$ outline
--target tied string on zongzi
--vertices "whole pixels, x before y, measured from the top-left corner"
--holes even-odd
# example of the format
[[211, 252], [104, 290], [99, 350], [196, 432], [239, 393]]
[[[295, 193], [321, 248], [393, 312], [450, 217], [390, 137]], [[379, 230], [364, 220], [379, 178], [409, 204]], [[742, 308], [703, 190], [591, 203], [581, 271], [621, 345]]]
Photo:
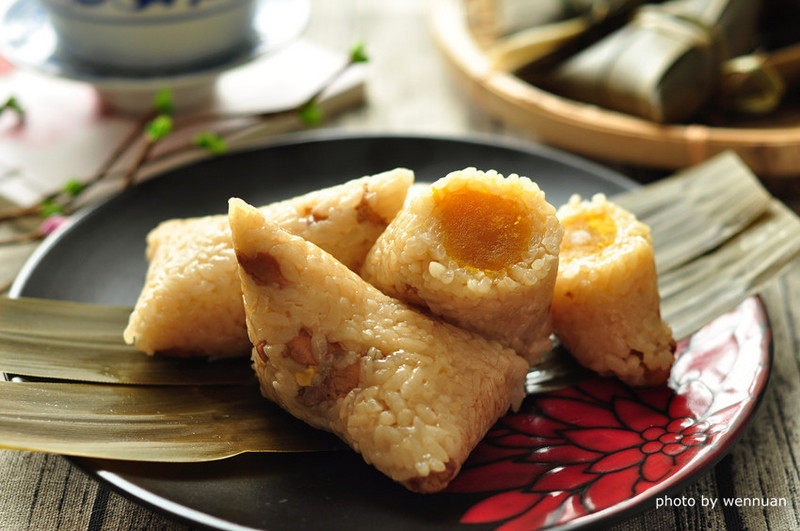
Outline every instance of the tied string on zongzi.
[[635, 115], [658, 122], [679, 122], [690, 118], [712, 95], [719, 85], [721, 65], [732, 56], [746, 50], [754, 36], [759, 2], [752, 0], [716, 0], [694, 1], [676, 0], [664, 4], [640, 7], [628, 24], [568, 59], [539, 81], [549, 89], [566, 97]]
[[722, 65], [722, 80], [720, 90], [720, 99], [723, 107], [737, 111], [744, 114], [766, 114], [778, 107], [786, 91], [786, 82], [775, 67], [761, 55], [753, 54], [731, 59]]
[[720, 100], [721, 107], [748, 115], [762, 115], [776, 110], [786, 95], [790, 92], [789, 88], [800, 82], [800, 43], [776, 50], [746, 55], [731, 59], [723, 64]]

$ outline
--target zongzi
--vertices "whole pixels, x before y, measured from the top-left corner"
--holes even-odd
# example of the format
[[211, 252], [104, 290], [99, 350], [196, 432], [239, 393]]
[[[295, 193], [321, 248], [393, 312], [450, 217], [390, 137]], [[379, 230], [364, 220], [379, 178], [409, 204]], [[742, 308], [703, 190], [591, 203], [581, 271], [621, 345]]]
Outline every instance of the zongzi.
[[245, 304], [249, 336], [254, 346], [252, 357], [263, 394], [297, 417], [314, 426], [334, 432], [382, 472], [415, 492], [441, 491], [457, 473], [469, 453], [503, 413], [521, 403], [528, 364], [510, 349], [426, 316], [377, 290], [319, 247], [285, 231], [239, 199], [231, 199], [229, 216]]
[[[161, 224], [148, 235], [147, 255], [150, 261], [145, 283], [124, 334], [125, 340], [144, 352], [181, 356], [231, 357], [245, 354], [249, 349], [245, 320], [227, 216], [221, 215], [183, 220], [170, 220]], [[413, 180], [413, 173], [405, 168], [355, 180], [261, 208], [265, 215], [280, 226], [319, 245], [333, 254], [348, 267], [359, 268], [372, 245], [403, 204], [407, 191]]]
[[567, 55], [589, 45], [625, 23], [631, 12], [645, 0], [541, 0], [533, 2], [526, 0], [474, 0], [467, 3], [471, 29], [477, 40], [482, 43], [494, 68], [503, 71], [513, 71], [535, 62], [544, 61], [551, 63], [560, 56]]
[[627, 25], [567, 60], [542, 81], [547, 88], [567, 97], [660, 122], [678, 122], [691, 118], [710, 97], [718, 85], [720, 68], [725, 60], [751, 50], [754, 44], [760, 2], [756, 0], [674, 0], [663, 4], [642, 6]]
[[556, 334], [564, 345], [581, 364], [603, 375], [613, 375], [633, 386], [660, 385], [667, 380], [674, 358], [675, 344], [669, 326], [662, 321], [652, 242], [648, 228], [628, 212], [608, 201], [601, 193], [587, 202], [576, 196], [558, 210], [558, 216], [565, 230], [560, 252], [560, 262], [552, 308], [552, 315]]
[[529, 178], [512, 175], [506, 178], [494, 171], [485, 172], [468, 168], [450, 174], [414, 196], [399, 213], [376, 242], [366, 259], [361, 275], [386, 294], [423, 307], [454, 324], [481, 334], [513, 349], [533, 364], [551, 347], [551, 324], [549, 311], [558, 264], [558, 251], [563, 231], [556, 217], [556, 209], [546, 202], [544, 194]]

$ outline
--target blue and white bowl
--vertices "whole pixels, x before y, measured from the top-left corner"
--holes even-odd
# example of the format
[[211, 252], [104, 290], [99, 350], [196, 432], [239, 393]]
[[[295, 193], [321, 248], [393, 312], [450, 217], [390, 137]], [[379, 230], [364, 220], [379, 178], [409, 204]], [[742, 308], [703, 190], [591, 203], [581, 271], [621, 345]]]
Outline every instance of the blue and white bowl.
[[253, 35], [253, 21], [256, 9], [255, 0], [40, 0], [48, 13], [57, 36], [61, 53], [68, 54], [95, 66], [149, 72], [191, 68], [222, 59], [226, 56], [235, 54], [249, 45]]

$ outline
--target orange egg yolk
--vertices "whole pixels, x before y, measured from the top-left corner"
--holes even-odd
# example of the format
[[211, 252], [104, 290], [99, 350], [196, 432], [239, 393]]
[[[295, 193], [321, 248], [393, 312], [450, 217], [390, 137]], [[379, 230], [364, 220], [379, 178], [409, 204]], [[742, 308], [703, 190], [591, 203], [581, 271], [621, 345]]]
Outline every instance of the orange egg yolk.
[[617, 225], [611, 217], [603, 213], [595, 212], [589, 212], [584, 214], [571, 217], [561, 221], [565, 230], [560, 252], [561, 258], [567, 260], [601, 252], [613, 244], [617, 236]]
[[434, 215], [438, 221], [443, 244], [447, 253], [461, 265], [486, 271], [498, 271], [524, 259], [529, 248], [532, 231], [531, 223], [520, 201], [482, 191], [466, 189], [451, 193], [447, 193], [434, 189], [434, 198], [435, 204]]

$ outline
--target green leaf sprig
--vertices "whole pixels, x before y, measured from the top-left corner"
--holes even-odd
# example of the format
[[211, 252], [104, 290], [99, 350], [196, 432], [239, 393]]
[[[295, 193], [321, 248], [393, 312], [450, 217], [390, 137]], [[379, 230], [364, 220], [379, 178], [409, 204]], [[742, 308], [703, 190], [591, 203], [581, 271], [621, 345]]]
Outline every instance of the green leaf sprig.
[[58, 214], [62, 214], [65, 212], [63, 207], [56, 199], [52, 198], [47, 198], [40, 202], [40, 216], [43, 218], [47, 218], [53, 215]]
[[78, 180], [74, 178], [69, 178], [65, 183], [62, 188], [65, 194], [70, 197], [76, 197], [80, 195], [86, 187], [86, 185]]
[[145, 140], [135, 160], [131, 166], [126, 172], [124, 178], [125, 186], [128, 187], [132, 185], [138, 171], [150, 155], [155, 145], [169, 135], [174, 130], [174, 123], [171, 115], [174, 110], [174, 102], [172, 94], [168, 88], [163, 88], [155, 94], [152, 106], [153, 110], [151, 116], [155, 115], [150, 121], [145, 123], [144, 128], [144, 136]]
[[298, 115], [305, 125], [313, 126], [318, 124], [323, 120], [323, 115], [318, 103], [317, 100], [309, 100], [298, 109]]
[[155, 94], [153, 102], [153, 108], [157, 113], [165, 115], [170, 115], [174, 114], [175, 107], [174, 104], [174, 99], [171, 91], [167, 88], [162, 88]]
[[360, 41], [354, 44], [350, 49], [347, 62], [334, 73], [325, 84], [308, 99], [298, 106], [297, 111], [297, 115], [303, 123], [309, 126], [313, 126], [317, 125], [323, 120], [324, 116], [319, 105], [319, 100], [324, 92], [347, 70], [354, 64], [368, 62], [369, 58], [365, 50], [365, 44]]
[[350, 50], [350, 61], [352, 64], [359, 63], [368, 62], [369, 59], [365, 52], [365, 45], [363, 41], [359, 41], [352, 46]]
[[[115, 147], [92, 176], [85, 179], [68, 178], [60, 189], [47, 195], [38, 203], [31, 206], [8, 209], [0, 212], [0, 223], [33, 216], [45, 218], [41, 227], [49, 226], [47, 230], [40, 229], [4, 240], [0, 239], [0, 244], [16, 243], [41, 239], [73, 212], [78, 199], [91, 187], [113, 174], [123, 176], [126, 187], [132, 185], [136, 175], [144, 163], [148, 161], [154, 146], [174, 131], [198, 123], [220, 122], [249, 118], [246, 122], [217, 132], [206, 131], [197, 134], [190, 142], [164, 151], [163, 156], [172, 155], [191, 149], [202, 148], [213, 154], [221, 154], [228, 150], [228, 138], [253, 127], [253, 119], [261, 123], [281, 117], [298, 116], [306, 125], [316, 125], [322, 121], [323, 115], [319, 103], [321, 97], [352, 65], [369, 61], [364, 43], [358, 42], [350, 48], [347, 61], [319, 86], [317, 90], [301, 104], [283, 109], [252, 113], [227, 113], [211, 112], [173, 118], [175, 103], [172, 92], [166, 88], [160, 90], [154, 95], [151, 112], [140, 120], [134, 128]], [[16, 96], [11, 95], [0, 107], [0, 114], [13, 111], [22, 123], [26, 113]], [[136, 145], [141, 146], [131, 167], [117, 172], [113, 171], [118, 162]]]

